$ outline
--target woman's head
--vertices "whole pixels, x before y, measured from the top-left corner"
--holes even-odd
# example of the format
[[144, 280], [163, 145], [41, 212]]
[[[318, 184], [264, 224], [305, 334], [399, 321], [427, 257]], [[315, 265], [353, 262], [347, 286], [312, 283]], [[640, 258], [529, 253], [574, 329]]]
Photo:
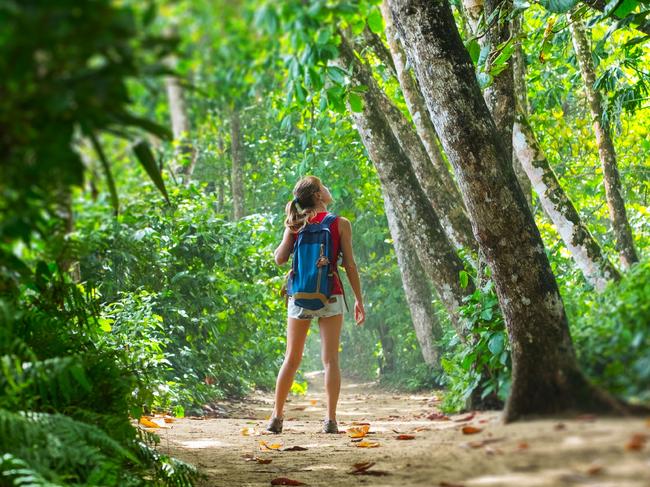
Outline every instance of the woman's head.
[[308, 220], [316, 214], [319, 208], [323, 208], [328, 204], [332, 202], [332, 198], [328, 188], [322, 184], [321, 180], [315, 176], [305, 176], [296, 183], [293, 192], [294, 199], [286, 205], [286, 211], [287, 217], [285, 221], [285, 226], [296, 232], [302, 229], [306, 224]]

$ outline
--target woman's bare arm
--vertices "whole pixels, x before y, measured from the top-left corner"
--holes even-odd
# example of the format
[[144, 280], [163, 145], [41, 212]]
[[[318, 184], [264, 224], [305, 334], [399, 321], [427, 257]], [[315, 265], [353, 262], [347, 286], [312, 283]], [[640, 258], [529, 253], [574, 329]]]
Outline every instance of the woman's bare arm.
[[289, 228], [285, 228], [285, 229], [282, 241], [275, 251], [274, 254], [274, 258], [277, 265], [281, 265], [287, 262], [292, 251], [294, 243], [295, 235], [291, 232]]
[[352, 230], [350, 222], [345, 218], [341, 217], [339, 220], [339, 226], [340, 242], [343, 255], [343, 261], [342, 265], [344, 268], [349, 281], [355, 295], [355, 319], [357, 324], [361, 324], [365, 319], [365, 310], [364, 310], [360, 279], [356, 263], [354, 257], [352, 245]]

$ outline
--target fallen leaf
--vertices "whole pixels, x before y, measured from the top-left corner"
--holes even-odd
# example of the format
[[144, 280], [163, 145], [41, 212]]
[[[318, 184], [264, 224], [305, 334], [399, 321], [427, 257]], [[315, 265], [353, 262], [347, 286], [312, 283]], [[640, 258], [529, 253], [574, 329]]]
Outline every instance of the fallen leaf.
[[472, 412], [472, 413], [460, 418], [453, 419], [453, 421], [458, 422], [463, 422], [468, 421], [474, 418], [476, 413]]
[[296, 406], [291, 408], [291, 410], [296, 411], [301, 411], [305, 410], [307, 406], [303, 406], [305, 405], [301, 406]]
[[260, 464], [268, 464], [272, 462], [272, 459], [268, 458], [268, 459], [258, 457], [250, 454], [245, 454], [244, 457], [246, 461], [254, 461]]
[[150, 420], [150, 418], [145, 416], [142, 416], [139, 421], [139, 423], [145, 427], [150, 428], [160, 428], [160, 425]]
[[502, 438], [488, 438], [488, 439], [472, 441], [465, 444], [469, 447], [476, 449], [476, 448], [480, 448], [488, 444], [494, 443], [500, 441], [501, 441], [505, 438], [501, 437]]
[[425, 426], [420, 426], [422, 427], [418, 427], [413, 430], [414, 432], [429, 431], [430, 431], [430, 428]]
[[464, 426], [462, 429], [463, 434], [474, 434], [478, 433], [482, 431], [482, 429], [477, 427], [471, 426]]
[[315, 399], [311, 399], [310, 402], [311, 405], [316, 405], [318, 402], [319, 401]]
[[414, 435], [406, 434], [401, 434], [395, 437], [398, 440], [410, 440], [415, 439], [415, 437]]
[[646, 440], [646, 435], [637, 433], [632, 436], [625, 446], [625, 449], [629, 451], [639, 451], [644, 448]]
[[375, 465], [375, 462], [372, 462], [368, 461], [370, 462], [365, 462], [357, 463], [353, 464], [353, 470], [348, 473], [353, 474], [354, 474], [368, 469], [374, 465]]
[[300, 486], [307, 485], [307, 484], [300, 481], [291, 479], [284, 477], [281, 477], [271, 480], [271, 485], [279, 485]]
[[370, 425], [363, 425], [359, 427], [352, 427], [347, 429], [346, 432], [350, 438], [360, 438], [366, 436], [369, 430]]
[[555, 425], [554, 428], [557, 431], [566, 430], [566, 425], [563, 423], [559, 423]]
[[165, 423], [173, 423], [174, 421], [174, 419], [170, 417], [165, 417], [164, 419]]
[[519, 443], [518, 442], [517, 449], [520, 450], [525, 450], [529, 448], [529, 444], [527, 442], [523, 441]]
[[443, 481], [438, 484], [439, 486], [440, 487], [464, 487], [464, 484], [453, 483], [444, 481]]
[[356, 443], [355, 444], [356, 447], [367, 448], [372, 448], [379, 447], [380, 443], [379, 442], [371, 441], [364, 440]]
[[588, 467], [585, 472], [589, 475], [593, 476], [601, 474], [604, 470], [604, 466], [595, 464]]
[[354, 421], [350, 423], [350, 424], [354, 426], [361, 426], [366, 425], [370, 426], [370, 423], [366, 422], [362, 422]]
[[269, 444], [264, 440], [260, 440], [259, 445], [260, 445], [260, 449], [264, 449], [265, 448], [271, 450], [279, 450], [282, 446], [282, 444], [278, 443]]
[[427, 416], [427, 419], [432, 420], [444, 420], [446, 421], [451, 419], [450, 417], [441, 413], [435, 412], [433, 412]]
[[308, 450], [308, 448], [296, 445], [295, 446], [289, 447], [282, 449], [282, 451], [304, 451]]

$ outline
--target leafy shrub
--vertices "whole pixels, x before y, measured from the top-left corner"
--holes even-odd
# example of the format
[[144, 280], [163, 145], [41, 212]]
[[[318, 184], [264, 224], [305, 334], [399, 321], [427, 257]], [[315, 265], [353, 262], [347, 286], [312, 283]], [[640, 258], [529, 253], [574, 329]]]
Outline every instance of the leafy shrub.
[[631, 399], [642, 401], [650, 401], [650, 260], [647, 259], [633, 266], [618, 283], [614, 282], [600, 295], [583, 296], [583, 314], [575, 318], [571, 331], [581, 366], [591, 379], [615, 394]]

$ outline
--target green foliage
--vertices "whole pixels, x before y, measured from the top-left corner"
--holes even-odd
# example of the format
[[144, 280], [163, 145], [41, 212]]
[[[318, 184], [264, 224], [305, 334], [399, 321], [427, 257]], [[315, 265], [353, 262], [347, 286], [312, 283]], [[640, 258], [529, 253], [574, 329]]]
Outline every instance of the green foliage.
[[489, 396], [494, 396], [501, 401], [505, 401], [509, 392], [511, 379], [511, 361], [508, 337], [492, 280], [488, 281], [483, 287], [479, 288], [471, 295], [465, 298], [465, 303], [459, 310], [469, 334], [464, 344], [457, 335], [447, 335], [448, 351], [441, 361], [444, 373], [443, 380], [448, 389], [441, 406], [444, 411], [456, 411], [465, 408], [468, 400], [472, 394], [479, 393], [481, 399], [485, 399]]
[[650, 259], [636, 264], [618, 283], [612, 283], [604, 293], [596, 296], [591, 295], [581, 296], [584, 301], [580, 307], [580, 316], [576, 317], [572, 332], [580, 363], [590, 378], [613, 393], [637, 401], [650, 401]]

